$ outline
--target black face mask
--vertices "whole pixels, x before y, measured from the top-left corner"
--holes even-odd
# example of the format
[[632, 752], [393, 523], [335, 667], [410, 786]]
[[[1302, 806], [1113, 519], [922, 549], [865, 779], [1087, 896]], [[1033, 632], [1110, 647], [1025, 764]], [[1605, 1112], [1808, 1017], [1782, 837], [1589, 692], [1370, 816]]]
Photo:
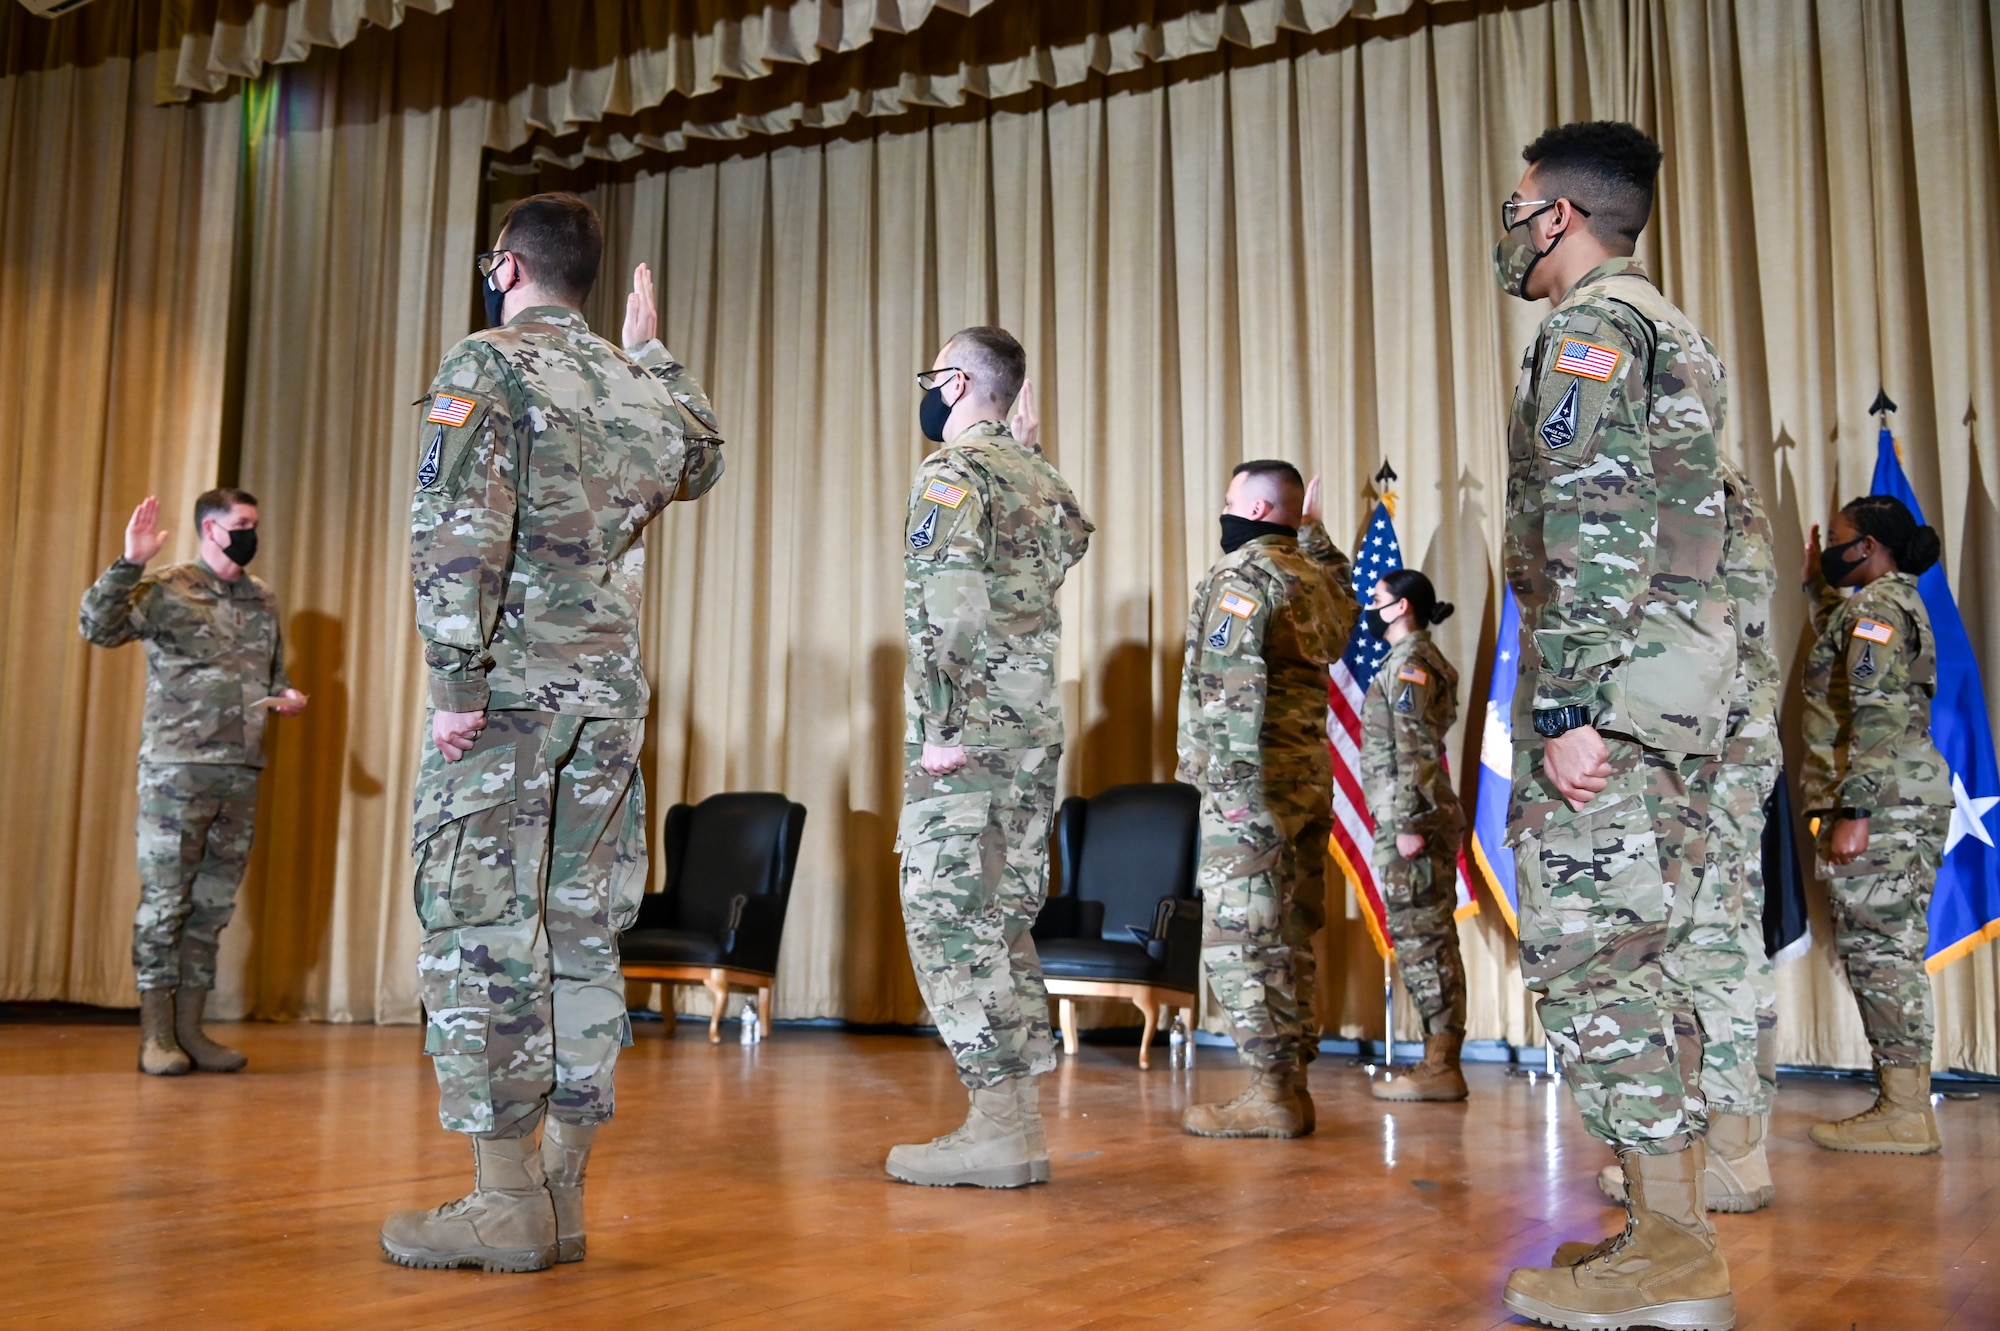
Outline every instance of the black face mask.
[[1232, 514], [1225, 513], [1220, 516], [1221, 532], [1221, 547], [1224, 553], [1232, 553], [1246, 543], [1261, 536], [1272, 535], [1296, 537], [1298, 529], [1287, 525], [1253, 520]]
[[1843, 586], [1845, 581], [1864, 560], [1860, 557], [1849, 558], [1847, 553], [1867, 537], [1863, 536], [1845, 543], [1827, 547], [1820, 553], [1820, 569], [1823, 577], [1829, 585], [1836, 587]]
[[943, 433], [954, 406], [943, 400], [943, 384], [926, 391], [920, 403], [919, 414], [920, 428], [924, 436], [930, 441], [941, 444], [945, 442]]
[[504, 324], [503, 309], [506, 292], [496, 289], [493, 283], [493, 276], [489, 275], [482, 284], [482, 293], [488, 328], [497, 328]]
[[1364, 611], [1364, 625], [1368, 633], [1376, 639], [1386, 641], [1389, 628], [1392, 623], [1399, 622], [1386, 620], [1381, 609], [1370, 607]]
[[240, 567], [246, 567], [254, 558], [258, 549], [258, 530], [254, 528], [226, 531], [227, 540], [222, 546], [223, 553], [234, 563]]

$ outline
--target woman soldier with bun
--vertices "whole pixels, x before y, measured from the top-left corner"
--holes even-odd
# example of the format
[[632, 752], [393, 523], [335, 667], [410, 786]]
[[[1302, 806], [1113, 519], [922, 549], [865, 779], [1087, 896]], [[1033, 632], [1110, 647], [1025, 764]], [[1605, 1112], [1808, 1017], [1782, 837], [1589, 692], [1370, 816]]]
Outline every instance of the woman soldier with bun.
[[1932, 1025], [1926, 969], [1927, 912], [1954, 800], [1946, 768], [1929, 735], [1937, 651], [1916, 578], [1938, 561], [1940, 539], [1893, 496], [1870, 495], [1847, 503], [1832, 519], [1824, 552], [1816, 524], [1807, 548], [1805, 575], [1818, 639], [1809, 656], [1803, 683], [1808, 758], [1802, 781], [1808, 809], [1818, 820], [1819, 873], [1828, 883], [1838, 948], [1872, 1049], [1879, 1089], [1874, 1107], [1849, 1119], [1813, 1126], [1809, 1135], [1825, 1149], [1925, 1155], [1942, 1148], [1929, 1098]]
[[1372, 865], [1384, 899], [1389, 934], [1408, 992], [1424, 1021], [1425, 1053], [1421, 1063], [1398, 1076], [1373, 1082], [1372, 1094], [1386, 1100], [1463, 1100], [1468, 1092], [1459, 1064], [1465, 1030], [1466, 990], [1455, 919], [1456, 867], [1463, 824], [1461, 805], [1445, 769], [1447, 733], [1456, 718], [1457, 672], [1430, 639], [1429, 627], [1451, 616], [1454, 606], [1437, 600], [1431, 581], [1418, 570], [1392, 570], [1378, 582], [1364, 620], [1369, 632], [1391, 646], [1363, 700], [1361, 766], [1364, 794], [1376, 825]]

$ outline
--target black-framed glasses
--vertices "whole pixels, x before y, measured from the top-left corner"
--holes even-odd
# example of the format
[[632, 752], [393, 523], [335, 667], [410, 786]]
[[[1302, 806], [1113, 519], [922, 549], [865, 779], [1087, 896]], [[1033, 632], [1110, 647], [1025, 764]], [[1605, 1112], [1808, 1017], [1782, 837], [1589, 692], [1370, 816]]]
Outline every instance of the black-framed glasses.
[[[1519, 222], [1529, 220], [1540, 212], [1554, 206], [1558, 199], [1533, 200], [1510, 200], [1502, 202], [1501, 212], [1504, 230], [1512, 230]], [[1591, 216], [1591, 211], [1570, 199], [1571, 208], [1586, 218]]]
[[917, 381], [921, 390], [928, 393], [945, 381], [945, 377], [954, 373], [964, 375], [964, 371], [957, 367], [946, 367], [938, 369], [922, 372], [917, 375]]
[[479, 277], [483, 279], [489, 277], [502, 259], [512, 253], [505, 249], [496, 249], [475, 255], [475, 268]]

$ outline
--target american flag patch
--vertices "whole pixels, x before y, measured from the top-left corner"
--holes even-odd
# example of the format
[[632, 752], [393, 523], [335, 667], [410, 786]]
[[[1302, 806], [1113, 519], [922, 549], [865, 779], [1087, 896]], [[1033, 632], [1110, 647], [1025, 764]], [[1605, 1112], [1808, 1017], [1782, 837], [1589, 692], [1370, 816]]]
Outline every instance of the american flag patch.
[[1247, 618], [1257, 610], [1257, 602], [1235, 592], [1225, 592], [1219, 603], [1219, 608], [1229, 614]]
[[931, 480], [922, 496], [924, 501], [955, 509], [964, 501], [968, 494], [966, 489], [952, 485], [941, 480]]
[[1399, 680], [1421, 685], [1426, 684], [1428, 679], [1427, 671], [1414, 665], [1409, 665], [1401, 668], [1398, 673]]
[[1606, 382], [1616, 370], [1623, 356], [1619, 350], [1574, 339], [1565, 339], [1554, 366], [1558, 371]]
[[1852, 632], [1853, 637], [1867, 640], [1878, 644], [1887, 645], [1893, 638], [1895, 631], [1894, 627], [1871, 619], [1864, 618], [1857, 621]]
[[439, 392], [434, 398], [431, 409], [426, 418], [426, 422], [440, 424], [453, 428], [462, 427], [478, 407], [477, 401]]

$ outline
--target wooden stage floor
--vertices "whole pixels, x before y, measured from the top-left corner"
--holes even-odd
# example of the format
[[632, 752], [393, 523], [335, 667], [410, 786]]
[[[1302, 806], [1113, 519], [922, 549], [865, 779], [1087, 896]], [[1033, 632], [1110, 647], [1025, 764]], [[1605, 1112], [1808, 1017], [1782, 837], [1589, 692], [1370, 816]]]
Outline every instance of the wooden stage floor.
[[[591, 1163], [589, 1260], [532, 1276], [403, 1270], [381, 1257], [375, 1235], [387, 1211], [448, 1201], [470, 1184], [470, 1152], [436, 1125], [433, 1081], [414, 1028], [235, 1025], [221, 1031], [253, 1056], [245, 1074], [152, 1080], [134, 1072], [134, 1027], [0, 1025], [0, 1129], [15, 1165], [6, 1194], [14, 1232], [0, 1309], [5, 1326], [511, 1327], [633, 1323], [651, 1328], [1166, 1327], [1484, 1328], [1515, 1325], [1498, 1303], [1508, 1266], [1543, 1258], [1558, 1240], [1608, 1233], [1620, 1213], [1599, 1203], [1590, 1175], [1606, 1157], [1581, 1131], [1565, 1091], [1474, 1066], [1470, 1104], [1389, 1108], [1367, 1097], [1365, 1072], [1332, 1058], [1315, 1067], [1320, 1132], [1301, 1142], [1211, 1141], [1182, 1136], [1176, 1122], [1192, 1088], [1206, 1098], [1235, 1090], [1242, 1078], [1229, 1051], [1203, 1047], [1195, 1072], [1137, 1071], [1132, 1050], [1088, 1046], [1046, 1083], [1054, 1182], [1017, 1192], [908, 1188], [881, 1174], [886, 1148], [954, 1127], [965, 1102], [941, 1049], [923, 1039], [790, 1029], [751, 1049], [645, 1026], [619, 1067], [620, 1112]], [[1745, 1328], [2000, 1328], [2000, 1095], [1942, 1104], [1943, 1157], [1831, 1156], [1804, 1139], [1810, 1121], [1863, 1106], [1862, 1091], [1802, 1078], [1783, 1094], [1772, 1155], [1780, 1202], [1760, 1215], [1719, 1217]]]

